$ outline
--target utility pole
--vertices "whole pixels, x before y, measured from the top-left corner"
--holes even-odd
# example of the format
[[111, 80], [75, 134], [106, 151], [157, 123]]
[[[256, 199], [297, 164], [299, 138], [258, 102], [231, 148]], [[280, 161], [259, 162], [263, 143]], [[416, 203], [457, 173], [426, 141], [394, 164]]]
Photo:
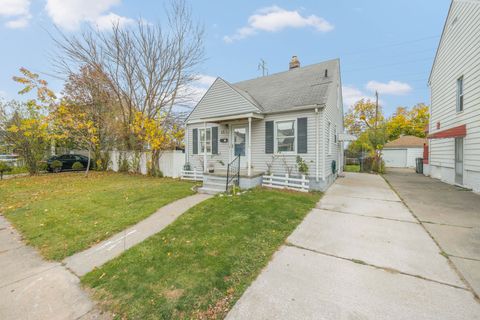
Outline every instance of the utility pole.
[[257, 70], [262, 70], [262, 76], [268, 75], [268, 68], [266, 66], [266, 62], [262, 59], [260, 59], [260, 63], [258, 65]]

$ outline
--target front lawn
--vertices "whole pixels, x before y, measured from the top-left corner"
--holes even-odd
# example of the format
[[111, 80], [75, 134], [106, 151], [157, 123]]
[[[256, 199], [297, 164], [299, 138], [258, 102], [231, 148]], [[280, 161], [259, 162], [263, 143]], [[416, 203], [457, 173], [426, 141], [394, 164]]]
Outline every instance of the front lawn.
[[159, 208], [173, 201], [193, 194], [191, 183], [168, 179], [163, 179], [133, 175], [99, 172], [91, 172], [86, 179], [82, 173], [71, 173], [51, 174], [0, 181], [0, 214], [6, 216], [23, 235], [28, 243], [38, 248], [44, 257], [49, 259], [60, 260], [105, 239], [152, 214]]
[[320, 193], [307, 194], [263, 189], [255, 189], [239, 196], [232, 197], [218, 196], [202, 202], [185, 213], [166, 229], [127, 251], [119, 257], [83, 277], [81, 282], [94, 289], [95, 295], [108, 309], [122, 319], [190, 319], [223, 318], [236, 301], [269, 261], [274, 253], [320, 198]]
[[345, 165], [345, 170], [343, 171], [348, 172], [360, 172], [360, 165]]

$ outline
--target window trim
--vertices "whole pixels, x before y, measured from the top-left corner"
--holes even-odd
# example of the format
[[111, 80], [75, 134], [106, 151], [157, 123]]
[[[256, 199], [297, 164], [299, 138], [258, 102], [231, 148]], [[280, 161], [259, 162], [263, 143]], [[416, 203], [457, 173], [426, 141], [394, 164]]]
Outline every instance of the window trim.
[[[464, 111], [464, 77], [463, 75], [459, 77], [458, 77], [456, 81], [456, 113], [460, 113]], [[460, 88], [460, 84], [461, 82], [461, 86]], [[461, 91], [460, 93], [460, 89], [461, 87]], [[460, 102], [461, 100], [461, 104]]]
[[[274, 123], [274, 154], [277, 155], [297, 155], [297, 146], [298, 132], [297, 119], [295, 118], [290, 118], [292, 119], [275, 120]], [[293, 151], [285, 151], [279, 152], [278, 149], [278, 141], [277, 137], [278, 127], [278, 123], [282, 123], [283, 122], [293, 122], [294, 124], [294, 134]]]
[[[201, 127], [203, 128], [198, 128], [198, 154], [200, 155], [204, 155], [204, 150], [201, 145], [201, 131], [206, 130], [206, 131], [210, 131], [210, 152], [207, 151], [207, 155], [212, 155], [213, 147], [212, 127], [207, 127], [205, 128]], [[206, 137], [206, 133], [205, 136], [205, 140], [207, 141]]]

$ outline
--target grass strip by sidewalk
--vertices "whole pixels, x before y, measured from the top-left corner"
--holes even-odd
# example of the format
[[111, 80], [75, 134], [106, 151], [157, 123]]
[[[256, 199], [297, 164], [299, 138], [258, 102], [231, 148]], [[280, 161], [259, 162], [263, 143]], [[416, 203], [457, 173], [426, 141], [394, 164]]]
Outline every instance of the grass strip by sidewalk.
[[106, 307], [120, 318], [137, 319], [190, 319], [223, 318], [236, 301], [268, 262], [274, 253], [320, 198], [321, 193], [301, 193], [262, 189], [256, 189], [234, 197], [218, 196], [205, 201], [187, 211], [170, 226], [98, 269], [93, 271], [82, 278], [84, 284], [94, 289], [95, 295]]
[[101, 172], [90, 172], [88, 179], [81, 173], [72, 173], [51, 174], [0, 181], [0, 214], [5, 215], [21, 233], [29, 244], [37, 248], [46, 259], [60, 260], [72, 254], [83, 250], [144, 219], [161, 207], [176, 200], [193, 194], [191, 183], [174, 180], [124, 174]]

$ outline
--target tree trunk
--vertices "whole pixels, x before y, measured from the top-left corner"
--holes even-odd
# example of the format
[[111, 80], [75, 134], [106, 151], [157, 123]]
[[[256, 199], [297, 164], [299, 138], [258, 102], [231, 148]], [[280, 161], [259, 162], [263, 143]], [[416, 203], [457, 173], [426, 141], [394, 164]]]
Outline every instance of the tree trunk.
[[89, 146], [88, 151], [88, 156], [87, 167], [85, 173], [85, 177], [87, 177], [89, 172], [91, 160], [91, 149]]

